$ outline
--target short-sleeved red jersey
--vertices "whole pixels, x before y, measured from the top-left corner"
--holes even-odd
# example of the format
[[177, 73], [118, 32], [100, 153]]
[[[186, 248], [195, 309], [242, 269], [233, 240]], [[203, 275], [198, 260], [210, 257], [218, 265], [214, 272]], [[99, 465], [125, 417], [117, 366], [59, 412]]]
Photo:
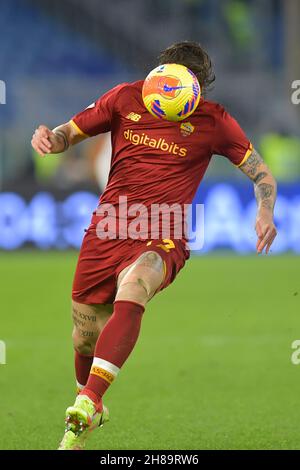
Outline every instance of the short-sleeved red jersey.
[[72, 118], [71, 122], [80, 132], [89, 136], [93, 136], [111, 130], [112, 146], [111, 166], [107, 185], [100, 199], [100, 203], [118, 204], [118, 196], [127, 196], [128, 203], [142, 203], [147, 207], [153, 204], [190, 204], [203, 177], [213, 154], [225, 155], [234, 165], [239, 165], [247, 159], [252, 150], [251, 144], [238, 124], [219, 104], [201, 98], [197, 108], [191, 116], [181, 122], [170, 122], [154, 118], [145, 108], [142, 98], [142, 90], [143, 80], [138, 82], [121, 84], [106, 93], [93, 104]]

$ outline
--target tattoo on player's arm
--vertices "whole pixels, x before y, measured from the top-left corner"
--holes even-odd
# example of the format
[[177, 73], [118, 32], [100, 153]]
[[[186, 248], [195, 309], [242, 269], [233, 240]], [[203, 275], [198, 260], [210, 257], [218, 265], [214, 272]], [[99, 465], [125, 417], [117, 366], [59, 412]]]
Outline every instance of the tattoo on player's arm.
[[275, 202], [276, 196], [276, 183], [269, 169], [257, 151], [254, 148], [251, 154], [246, 161], [239, 167], [244, 174], [245, 174], [253, 181], [254, 185], [255, 194], [258, 206], [271, 210], [273, 210]]
[[267, 173], [263, 171], [261, 172], [260, 172], [253, 178], [253, 182], [256, 184], [258, 184], [261, 180], [267, 176]]
[[255, 194], [257, 202], [260, 206], [268, 209], [273, 210], [274, 205], [275, 201], [275, 189], [273, 185], [265, 183], [262, 183], [255, 186]]
[[254, 148], [251, 154], [248, 158], [245, 163], [244, 163], [239, 167], [250, 179], [254, 180], [254, 178], [258, 176], [259, 170], [259, 166], [263, 164], [264, 164], [262, 157], [259, 154]]

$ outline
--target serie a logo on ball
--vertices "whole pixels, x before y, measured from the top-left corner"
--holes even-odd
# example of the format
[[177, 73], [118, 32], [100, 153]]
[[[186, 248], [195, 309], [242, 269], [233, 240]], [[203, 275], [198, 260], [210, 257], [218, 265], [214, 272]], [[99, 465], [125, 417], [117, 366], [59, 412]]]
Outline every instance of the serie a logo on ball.
[[201, 93], [200, 85], [195, 74], [185, 66], [177, 64], [165, 64], [157, 67], [149, 73], [144, 82], [142, 92], [143, 102], [148, 111], [156, 118], [171, 121], [180, 121], [191, 115], [196, 109], [200, 99]]

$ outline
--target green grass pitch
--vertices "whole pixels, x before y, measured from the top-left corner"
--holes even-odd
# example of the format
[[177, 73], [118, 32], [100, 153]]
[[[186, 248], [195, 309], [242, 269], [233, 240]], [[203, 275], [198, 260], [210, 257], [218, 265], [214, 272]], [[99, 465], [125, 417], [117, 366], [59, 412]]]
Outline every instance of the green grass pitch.
[[[150, 302], [144, 317], [142, 331], [137, 347], [104, 399], [110, 409], [111, 421], [103, 428], [94, 432], [89, 441], [88, 448], [95, 449], [300, 449], [299, 426], [299, 399], [300, 367], [291, 363], [291, 343], [300, 337], [300, 258], [290, 256], [268, 257], [263, 256], [243, 257], [227, 256], [208, 256], [191, 259], [173, 284]], [[38, 252], [31, 251], [0, 255], [1, 306], [0, 339], [5, 341], [7, 346], [7, 365], [0, 365], [1, 404], [0, 409], [0, 449], [56, 449], [63, 432], [64, 409], [74, 401], [75, 386], [73, 371], [73, 355], [70, 334], [71, 328], [69, 295], [77, 253]]]

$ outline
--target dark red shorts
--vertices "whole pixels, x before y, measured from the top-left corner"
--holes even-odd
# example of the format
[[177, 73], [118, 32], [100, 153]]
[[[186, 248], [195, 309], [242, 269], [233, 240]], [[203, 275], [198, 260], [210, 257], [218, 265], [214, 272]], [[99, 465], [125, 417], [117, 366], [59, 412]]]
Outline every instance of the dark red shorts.
[[168, 286], [175, 278], [177, 274], [184, 265], [186, 260], [189, 256], [189, 252], [183, 240], [139, 240], [125, 239], [102, 240], [97, 237], [95, 230], [88, 230], [84, 237], [80, 252], [73, 283], [72, 296], [73, 300], [80, 303], [89, 304], [108, 304], [113, 303], [116, 293], [118, 275], [124, 268], [131, 264], [142, 254], [147, 251], [155, 251], [161, 256], [164, 262], [165, 272], [165, 278], [159, 290], [161, 290]]

